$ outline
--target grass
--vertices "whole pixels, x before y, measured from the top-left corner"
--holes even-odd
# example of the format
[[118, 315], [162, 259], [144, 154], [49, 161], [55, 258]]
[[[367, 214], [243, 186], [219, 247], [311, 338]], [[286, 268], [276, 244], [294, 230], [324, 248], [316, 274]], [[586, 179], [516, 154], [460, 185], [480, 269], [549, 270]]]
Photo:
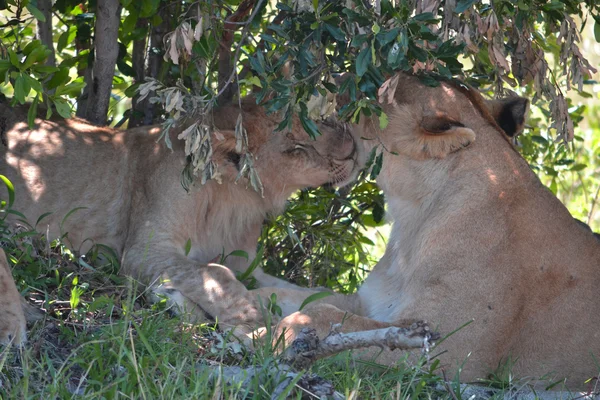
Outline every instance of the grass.
[[[164, 309], [164, 305], [146, 303], [144, 293], [132, 279], [117, 276], [118, 264], [113, 252], [104, 247], [97, 247], [85, 257], [79, 257], [61, 242], [45, 243], [44, 237], [33, 229], [10, 231], [3, 225], [1, 240], [9, 258], [16, 267], [13, 271], [19, 290], [37, 308], [45, 310], [44, 317], [30, 326], [28, 345], [21, 349], [3, 349], [0, 354], [0, 399], [74, 398], [83, 399], [114, 398], [148, 399], [163, 398], [182, 399], [269, 398], [280, 382], [266, 373], [256, 375], [247, 385], [227, 384], [218, 376], [219, 366], [235, 365], [267, 370], [277, 358], [270, 345], [260, 345], [252, 352], [227, 339], [212, 325], [193, 325]], [[439, 378], [425, 368], [412, 368], [403, 363], [396, 368], [374, 368], [368, 364], [355, 362], [347, 353], [317, 363], [305, 374], [315, 374], [333, 383], [336, 390], [351, 398], [422, 398], [439, 397]], [[294, 398], [316, 398], [297, 386], [290, 386], [288, 396]]]
[[[151, 304], [146, 301], [144, 292], [134, 280], [117, 275], [118, 262], [113, 250], [98, 245], [84, 257], [78, 256], [59, 240], [49, 244], [32, 227], [10, 232], [0, 219], [0, 240], [15, 268], [13, 273], [21, 293], [37, 308], [45, 310], [44, 317], [30, 326], [28, 345], [21, 349], [0, 349], [0, 399], [101, 399], [247, 399], [270, 399], [280, 382], [271, 372], [278, 358], [269, 342], [256, 346], [253, 352], [228, 339], [213, 324], [193, 325], [167, 311], [163, 303]], [[462, 400], [463, 388], [457, 380], [442, 379], [437, 360], [427, 363], [423, 360], [415, 366], [401, 359], [394, 368], [356, 360], [347, 352], [318, 362], [308, 371], [301, 372], [303, 378], [313, 374], [332, 383], [336, 390], [349, 399], [419, 399], [444, 398]], [[238, 366], [260, 372], [244, 383], [227, 383], [219, 371], [229, 366]], [[510, 371], [504, 368], [491, 375], [488, 387], [498, 389], [497, 397], [516, 385], [510, 381]], [[280, 398], [319, 398], [293, 382]]]

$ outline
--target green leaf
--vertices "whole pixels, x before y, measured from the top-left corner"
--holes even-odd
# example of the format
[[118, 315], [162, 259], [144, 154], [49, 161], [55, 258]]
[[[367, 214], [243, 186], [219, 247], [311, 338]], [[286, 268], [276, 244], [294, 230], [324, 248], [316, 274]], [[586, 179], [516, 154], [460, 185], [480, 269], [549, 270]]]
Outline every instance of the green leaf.
[[42, 22], [46, 22], [46, 19], [43, 13], [36, 7], [33, 4], [29, 3], [26, 6], [27, 10], [38, 20]]
[[139, 18], [146, 18], [151, 16], [157, 13], [158, 7], [160, 0], [145, 0], [141, 2], [140, 1], [141, 7], [139, 14]]
[[128, 87], [124, 92], [124, 94], [128, 97], [133, 98], [136, 94], [138, 87], [139, 89], [140, 83], [138, 82]]
[[332, 295], [334, 293], [326, 291], [322, 291], [324, 292], [320, 292], [312, 294], [305, 299], [302, 303], [299, 308], [299, 312], [300, 311], [307, 305], [313, 302]]
[[14, 191], [14, 187], [10, 180], [6, 177], [4, 175], [0, 175], [0, 179], [5, 185], [7, 189], [9, 198], [8, 203], [8, 208], [10, 208], [14, 203], [15, 195]]
[[336, 85], [332, 84], [333, 83], [323, 81], [322, 83], [325, 88], [331, 93], [338, 93], [338, 89]]
[[41, 83], [36, 79], [27, 74], [24, 74], [24, 78], [25, 78], [29, 86], [35, 91], [42, 94], [43, 90]]
[[32, 71], [37, 73], [44, 74], [48, 74], [53, 73], [59, 71], [59, 68], [57, 67], [46, 65], [36, 65], [32, 67]]
[[238, 257], [246, 259], [247, 262], [249, 258], [248, 252], [241, 250], [235, 250], [230, 253], [229, 253], [227, 257], [232, 256]]
[[568, 170], [576, 172], [579, 171], [583, 170], [588, 167], [587, 166], [586, 164], [575, 164]]
[[191, 250], [191, 244], [192, 246], [191, 240], [189, 237], [185, 245], [184, 249], [185, 257], [186, 255], [187, 257]]
[[387, 115], [383, 112], [381, 112], [381, 114], [379, 117], [379, 125], [381, 130], [384, 131], [387, 126], [389, 122]]
[[250, 57], [250, 63], [252, 68], [260, 75], [264, 74], [265, 72], [265, 65], [264, 58], [263, 54], [259, 51], [258, 50], [255, 57]]
[[361, 51], [356, 59], [356, 73], [358, 77], [362, 77], [366, 72], [371, 61], [371, 50], [370, 46], [361, 50]]
[[70, 118], [71, 116], [71, 107], [69, 103], [66, 100], [62, 99], [54, 99], [53, 102], [55, 106], [58, 113], [64, 118]]
[[594, 35], [595, 39], [599, 44], [600, 42], [600, 22], [596, 21], [595, 20], [594, 31]]
[[46, 87], [48, 90], [57, 88], [59, 86], [63, 84], [64, 84], [70, 80], [69, 73], [69, 68], [67, 67], [61, 67], [58, 71], [54, 73], [51, 79], [46, 83]]
[[300, 102], [300, 107], [301, 111], [299, 114], [301, 124], [305, 130], [309, 135], [313, 139], [320, 135], [318, 128], [314, 121], [309, 118], [307, 109], [306, 104]]
[[519, 0], [518, 3], [518, 7], [520, 10], [527, 11], [530, 9], [528, 4], [524, 1], [523, 0]]
[[415, 15], [412, 19], [412, 20], [426, 23], [431, 24], [435, 23], [438, 21], [434, 14], [430, 12], [425, 12], [427, 13], [423, 13]]
[[25, 99], [30, 92], [31, 88], [26, 79], [22, 74], [19, 74], [15, 81], [13, 86], [14, 90], [14, 96], [20, 104], [25, 104]]
[[29, 108], [28, 113], [28, 124], [30, 128], [33, 128], [35, 123], [35, 119], [37, 116], [37, 111], [39, 100], [39, 96], [36, 96], [33, 101]]
[[79, 96], [81, 92], [85, 87], [87, 83], [80, 81], [73, 81], [66, 85], [58, 87], [55, 93], [57, 95], [66, 95], [71, 97], [75, 97]]
[[373, 208], [372, 215], [375, 223], [380, 223], [384, 220], [385, 214], [385, 209], [382, 205], [381, 203], [377, 202]]
[[399, 33], [400, 33], [400, 28], [394, 28], [389, 31], [377, 34], [376, 38], [380, 45], [380, 46], [384, 46], [392, 41], [397, 38]]
[[556, 179], [553, 179], [549, 187], [549, 188], [554, 195], [556, 195], [557, 194], [558, 186]]
[[44, 213], [38, 218], [36, 222], [35, 227], [37, 227], [42, 220], [48, 216], [54, 213], [52, 212], [47, 212], [45, 213]]
[[345, 34], [342, 31], [342, 30], [337, 27], [330, 24], [325, 24], [324, 26], [325, 28], [331, 35], [335, 40], [341, 42], [345, 42], [346, 40]]
[[122, 31], [124, 35], [126, 35], [132, 32], [136, 25], [138, 19], [138, 15], [137, 12], [130, 12], [130, 14], [126, 17], [121, 26]]
[[253, 272], [259, 265], [262, 260], [264, 253], [264, 246], [261, 244], [258, 249], [255, 257], [246, 271], [245, 271], [237, 277], [239, 281], [243, 281], [247, 279], [251, 276]]
[[10, 49], [7, 49], [7, 50], [11, 64], [15, 67], [20, 69], [20, 63], [18, 57], [16, 53]]
[[59, 226], [62, 238], [63, 237], [66, 235], [63, 232], [63, 226], [64, 224], [71, 215], [80, 210], [88, 209], [88, 207], [77, 207], [75, 208], [70, 210], [65, 216], [60, 223]]
[[460, 0], [457, 4], [457, 5], [454, 11], [455, 13], [459, 14], [465, 11], [471, 7], [475, 2], [475, 0]]
[[8, 60], [0, 60], [0, 74], [3, 74], [12, 67], [12, 63]]
[[75, 38], [77, 30], [76, 26], [75, 25], [71, 25], [66, 32], [62, 33], [59, 38], [57, 44], [57, 52], [60, 52], [59, 53], [71, 43], [72, 43]]
[[370, 179], [375, 180], [381, 171], [382, 167], [383, 157], [383, 153], [379, 153], [375, 159], [375, 161], [372, 166], [370, 175]]

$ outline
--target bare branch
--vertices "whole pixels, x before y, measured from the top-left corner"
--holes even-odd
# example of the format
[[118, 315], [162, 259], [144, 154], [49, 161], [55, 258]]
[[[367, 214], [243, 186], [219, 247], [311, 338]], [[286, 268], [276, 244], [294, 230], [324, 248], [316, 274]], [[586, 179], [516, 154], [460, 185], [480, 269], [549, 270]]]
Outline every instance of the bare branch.
[[[141, 39], [134, 42], [132, 52], [132, 67], [135, 73], [134, 79], [136, 83], [143, 83], [145, 76], [145, 66], [147, 47], [147, 35]], [[140, 93], [136, 93], [132, 100], [131, 115], [130, 113], [128, 127], [135, 127], [143, 124], [144, 109], [146, 105], [144, 101], [139, 101]], [[136, 28], [143, 28], [147, 27], [148, 23], [146, 19], [137, 19]]]
[[118, 41], [118, 33], [120, 21], [121, 7], [119, 0], [99, 0], [97, 4], [94, 43], [94, 62], [92, 70], [92, 77], [91, 82], [87, 82], [90, 88], [88, 101], [88, 105], [94, 105], [86, 108], [86, 119], [92, 123], [98, 125], [104, 125], [106, 124], [115, 67], [119, 51]]
[[321, 341], [316, 334], [316, 330], [309, 328], [304, 328], [290, 346], [282, 353], [282, 360], [287, 364], [292, 365], [296, 368], [305, 369], [319, 359], [328, 357], [346, 350], [375, 346], [392, 350], [397, 349], [407, 349], [424, 348], [428, 350], [431, 340], [439, 339], [439, 334], [430, 332], [427, 322], [419, 321], [406, 328], [395, 327], [350, 333], [340, 333], [341, 324], [334, 325], [328, 336]]
[[[218, 73], [218, 86], [219, 92], [217, 96], [223, 102], [228, 102], [233, 96], [236, 90], [235, 86], [231, 84], [235, 76], [236, 66], [239, 59], [239, 54], [244, 41], [248, 33], [250, 22], [254, 19], [264, 0], [258, 0], [256, 3], [251, 0], [244, 0], [237, 9], [235, 13], [228, 17], [224, 25], [223, 34], [219, 46]], [[231, 54], [231, 47], [234, 37], [234, 33], [240, 26], [244, 27], [241, 38], [236, 50], [235, 56], [232, 61]], [[242, 24], [239, 22], [246, 17], [253, 7], [253, 11], [249, 18]]]

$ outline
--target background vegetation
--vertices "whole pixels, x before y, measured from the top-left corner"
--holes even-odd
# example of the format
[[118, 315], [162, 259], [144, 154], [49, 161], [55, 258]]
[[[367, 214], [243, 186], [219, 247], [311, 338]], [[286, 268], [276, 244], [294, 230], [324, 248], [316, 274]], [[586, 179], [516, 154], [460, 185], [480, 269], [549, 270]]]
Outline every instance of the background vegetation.
[[[501, 96], [513, 91], [533, 99], [532, 114], [526, 133], [518, 139], [521, 152], [546, 185], [564, 201], [574, 215], [599, 231], [600, 109], [594, 72], [600, 58], [600, 9], [594, 0], [507, 0], [287, 1], [245, 0], [170, 1], [92, 0], [0, 0], [0, 100], [16, 104], [31, 103], [29, 116], [78, 116], [96, 124], [121, 128], [160, 123], [167, 130], [193, 113], [196, 125], [186, 140], [206, 138], [212, 129], [211, 108], [251, 93], [269, 110], [280, 113], [282, 131], [296, 112], [309, 134], [319, 134], [312, 120], [335, 110], [325, 99], [340, 92], [354, 100], [339, 111], [339, 117], [355, 122], [374, 113], [385, 119], [377, 102], [378, 89], [395, 70], [417, 72], [427, 84], [436, 84], [431, 76], [459, 77], [491, 96]], [[33, 333], [33, 350], [15, 362], [2, 352], [2, 389], [17, 397], [36, 397], [39, 393], [62, 398], [84, 389], [89, 396], [176, 397], [228, 396], [227, 391], [201, 386], [211, 378], [194, 363], [207, 358], [221, 362], [269, 363], [270, 353], [248, 359], [242, 350], [226, 345], [215, 331], [173, 323], [160, 309], [148, 309], [129, 281], [118, 276], [118, 261], [108, 248], [98, 248], [89, 255], [74, 254], [60, 241], [48, 244], [35, 228], [43, 228], [43, 217], [17, 232], [0, 222], [2, 246], [8, 248], [20, 290], [50, 315]], [[381, 253], [385, 229], [383, 197], [368, 174], [352, 188], [323, 188], [297, 193], [284, 215], [267, 223], [262, 236], [265, 270], [305, 286], [325, 286], [352, 293]], [[428, 383], [423, 395], [431, 395], [437, 381], [428, 371], [416, 373], [401, 367], [376, 380], [354, 365], [341, 377], [328, 361], [315, 369], [351, 392], [418, 396]], [[209, 140], [189, 155], [189, 164], [182, 173], [184, 185], [201, 184], [214, 173]], [[256, 383], [249, 393], [264, 397], [277, 383]], [[339, 88], [332, 83], [334, 75], [349, 72], [354, 76]], [[381, 154], [372, 154], [373, 171], [381, 161]], [[503, 376], [495, 384], [505, 384]]]

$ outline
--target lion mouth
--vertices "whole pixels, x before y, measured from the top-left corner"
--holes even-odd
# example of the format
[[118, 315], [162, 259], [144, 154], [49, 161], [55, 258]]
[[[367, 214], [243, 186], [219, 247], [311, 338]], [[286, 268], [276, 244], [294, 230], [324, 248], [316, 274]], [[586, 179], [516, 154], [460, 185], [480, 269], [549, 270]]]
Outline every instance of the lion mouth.
[[332, 162], [331, 168], [329, 172], [330, 178], [326, 185], [330, 187], [344, 186], [355, 180], [362, 167], [356, 142], [354, 142], [353, 148], [350, 154], [346, 157], [344, 159], [334, 160]]

